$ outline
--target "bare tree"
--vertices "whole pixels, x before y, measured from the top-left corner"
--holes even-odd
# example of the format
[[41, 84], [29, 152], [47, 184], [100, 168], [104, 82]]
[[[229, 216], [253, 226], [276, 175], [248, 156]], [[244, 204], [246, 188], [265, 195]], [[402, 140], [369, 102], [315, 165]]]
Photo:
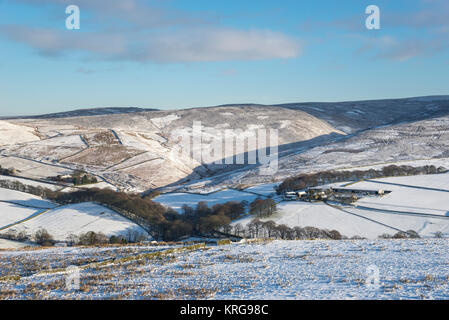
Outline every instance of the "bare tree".
[[276, 223], [274, 221], [270, 220], [263, 223], [263, 227], [266, 231], [266, 232], [270, 238], [273, 236], [274, 236], [276, 228]]
[[237, 223], [234, 227], [234, 231], [235, 235], [240, 236], [240, 234], [243, 229], [242, 225], [239, 223]]
[[254, 219], [249, 223], [247, 227], [250, 232], [252, 236], [258, 238], [263, 224], [258, 218]]
[[281, 226], [280, 224], [277, 228], [278, 233], [281, 239], [288, 239], [290, 238], [291, 230], [287, 225], [283, 224]]
[[74, 234], [70, 234], [67, 238], [67, 241], [68, 245], [72, 246], [73, 245], [77, 244], [79, 242], [79, 238], [78, 236]]
[[52, 236], [44, 229], [39, 229], [34, 235], [33, 237], [36, 243], [37, 243], [44, 246], [51, 246], [54, 244], [54, 240]]

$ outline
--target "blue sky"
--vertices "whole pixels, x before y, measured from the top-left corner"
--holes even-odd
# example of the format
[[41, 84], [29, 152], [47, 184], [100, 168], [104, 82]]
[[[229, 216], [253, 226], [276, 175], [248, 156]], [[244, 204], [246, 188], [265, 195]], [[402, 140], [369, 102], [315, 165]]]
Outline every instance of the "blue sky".
[[[272, 1], [264, 0], [225, 1], [187, 0], [2, 0], [0, 4], [0, 115], [40, 114], [82, 108], [132, 106], [169, 109], [236, 103], [257, 103], [268, 104], [294, 102], [359, 100], [449, 94], [449, 3], [444, 0], [325, 0], [309, 1], [287, 0]], [[75, 4], [81, 9], [81, 30], [66, 30], [65, 6]], [[371, 4], [379, 6], [381, 15], [381, 30], [365, 29], [365, 8]]]

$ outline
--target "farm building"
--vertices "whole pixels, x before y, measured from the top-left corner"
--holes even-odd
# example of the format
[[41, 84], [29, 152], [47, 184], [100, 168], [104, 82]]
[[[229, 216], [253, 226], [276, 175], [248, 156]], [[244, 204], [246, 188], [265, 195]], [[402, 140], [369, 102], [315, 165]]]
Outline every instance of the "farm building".
[[296, 201], [300, 200], [305, 201], [320, 201], [333, 200], [347, 202], [352, 202], [357, 201], [360, 197], [367, 196], [383, 196], [392, 192], [380, 189], [373, 190], [367, 189], [362, 189], [340, 188], [331, 187], [325, 186], [327, 187], [314, 187], [301, 191], [293, 191], [287, 192], [283, 194], [283, 199], [287, 201]]
[[360, 189], [340, 188], [334, 188], [333, 186], [332, 190], [333, 192], [338, 193], [352, 194], [365, 195], [384, 195], [390, 193], [392, 192], [380, 189], [371, 190], [365, 189]]
[[303, 199], [306, 197], [307, 193], [306, 191], [290, 191], [292, 192], [287, 192], [283, 194], [283, 200], [288, 201], [295, 201]]

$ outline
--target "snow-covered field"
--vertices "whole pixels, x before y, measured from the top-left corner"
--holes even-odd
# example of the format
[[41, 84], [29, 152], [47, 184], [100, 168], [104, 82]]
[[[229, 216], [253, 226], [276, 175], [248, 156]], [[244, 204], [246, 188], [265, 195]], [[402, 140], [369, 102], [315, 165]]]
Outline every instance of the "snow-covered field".
[[[395, 240], [305, 241], [270, 241], [251, 244], [244, 243], [200, 248], [189, 248], [170, 250], [166, 247], [145, 246], [94, 248], [59, 248], [29, 251], [25, 250], [0, 252], [0, 289], [1, 299], [220, 299], [449, 299], [449, 262], [448, 239], [428, 239], [424, 240]], [[75, 264], [80, 267], [80, 290], [66, 288], [67, 267]]]
[[0, 239], [0, 249], [18, 249], [23, 248], [36, 246], [35, 244], [24, 242], [15, 241], [3, 239]]
[[83, 185], [74, 187], [68, 187], [60, 190], [63, 192], [71, 192], [78, 191], [81, 189], [89, 189], [93, 188], [104, 189], [110, 189], [116, 191], [117, 191], [117, 188], [114, 186], [106, 182], [102, 181], [101, 181], [97, 183], [87, 184]]
[[0, 201], [7, 202], [24, 206], [35, 208], [45, 209], [57, 207], [55, 206], [57, 205], [49, 201], [36, 196], [30, 194], [8, 189], [0, 188]]
[[88, 231], [101, 232], [109, 237], [113, 235], [122, 235], [126, 237], [129, 234], [138, 233], [149, 237], [148, 233], [134, 222], [109, 209], [94, 203], [84, 203], [61, 206], [33, 195], [11, 190], [0, 188], [0, 234], [6, 234], [12, 232], [24, 232], [30, 236], [40, 229], [45, 229], [58, 241], [65, 241], [70, 234], [79, 235]]
[[381, 189], [393, 191], [392, 193], [380, 198], [368, 198], [359, 200], [357, 204], [376, 208], [423, 213], [449, 216], [449, 174], [441, 174], [437, 175], [427, 175], [407, 177], [397, 177], [364, 181], [352, 185], [353, 188]]
[[[322, 229], [335, 230], [339, 231], [343, 235], [348, 237], [361, 236], [368, 238], [373, 239], [384, 233], [393, 234], [397, 232], [393, 229], [353, 215], [346, 213], [322, 203], [290, 202], [282, 202], [276, 206], [279, 212], [261, 221], [273, 220], [278, 225], [284, 224], [292, 228], [296, 226], [305, 227], [311, 226]], [[232, 225], [240, 224], [244, 227], [255, 217], [247, 216], [234, 221]]]
[[414, 230], [422, 237], [434, 237], [437, 233], [441, 232], [443, 237], [448, 237], [449, 233], [449, 218], [443, 219], [417, 216], [413, 216], [394, 214], [351, 208], [345, 208], [347, 211], [383, 224], [396, 228], [396, 230], [392, 230], [391, 228], [385, 232], [391, 235], [400, 230], [404, 232], [410, 230]]
[[34, 129], [30, 127], [14, 124], [4, 121], [0, 121], [0, 145], [5, 145], [22, 143], [34, 141], [39, 140], [39, 137], [33, 133]]
[[10, 176], [0, 175], [0, 181], [18, 182], [25, 185], [49, 189], [54, 191], [59, 190], [61, 190], [63, 187], [59, 185], [55, 184], [48, 183], [36, 181], [28, 179], [19, 178], [19, 177]]
[[48, 177], [53, 177], [59, 175], [69, 175], [73, 173], [73, 170], [60, 166], [50, 164], [42, 162], [30, 160], [22, 158], [16, 157], [0, 157], [0, 165], [4, 168], [15, 168], [19, 173], [20, 171], [20, 176], [33, 179], [44, 179]]
[[250, 187], [245, 189], [246, 192], [251, 192], [265, 196], [272, 196], [276, 193], [274, 188], [278, 185], [280, 184], [278, 183], [269, 183], [265, 184], [261, 184], [253, 186]]
[[68, 235], [73, 234], [77, 235], [91, 231], [97, 232], [101, 232], [109, 237], [113, 235], [121, 235], [126, 236], [128, 233], [137, 232], [148, 236], [147, 232], [133, 222], [114, 212], [102, 206], [92, 203], [80, 203], [56, 208], [34, 218], [13, 227], [19, 231], [24, 231], [28, 234], [32, 234], [40, 229], [46, 229], [52, 235], [55, 240], [62, 241], [67, 240]]
[[9, 225], [13, 224], [17, 222], [25, 219], [35, 214], [39, 213], [43, 209], [23, 207], [16, 204], [0, 202], [0, 230], [1, 230]]
[[224, 190], [206, 195], [195, 194], [185, 193], [170, 193], [164, 194], [152, 200], [160, 203], [165, 206], [170, 207], [177, 211], [181, 213], [182, 211], [182, 206], [185, 204], [191, 207], [195, 207], [200, 202], [206, 202], [210, 207], [217, 204], [225, 203], [231, 201], [245, 201], [251, 202], [260, 196], [255, 194], [229, 189]]

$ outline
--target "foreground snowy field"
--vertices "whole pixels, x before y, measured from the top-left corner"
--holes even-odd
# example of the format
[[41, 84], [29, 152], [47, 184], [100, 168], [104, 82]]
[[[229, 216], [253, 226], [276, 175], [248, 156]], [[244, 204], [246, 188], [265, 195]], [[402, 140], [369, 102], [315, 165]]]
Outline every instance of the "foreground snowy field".
[[[449, 263], [448, 240], [425, 240], [289, 241], [268, 241], [251, 244], [245, 243], [208, 247], [138, 246], [95, 248], [56, 248], [50, 249], [6, 251], [0, 252], [0, 290], [2, 299], [26, 299], [31, 298], [54, 299], [237, 299], [449, 299]], [[80, 290], [67, 290], [65, 281], [69, 264], [80, 266]], [[369, 270], [378, 270], [378, 277], [373, 273]]]

